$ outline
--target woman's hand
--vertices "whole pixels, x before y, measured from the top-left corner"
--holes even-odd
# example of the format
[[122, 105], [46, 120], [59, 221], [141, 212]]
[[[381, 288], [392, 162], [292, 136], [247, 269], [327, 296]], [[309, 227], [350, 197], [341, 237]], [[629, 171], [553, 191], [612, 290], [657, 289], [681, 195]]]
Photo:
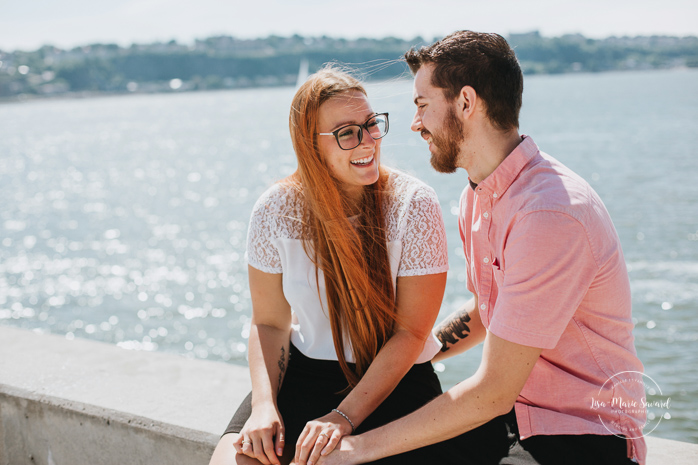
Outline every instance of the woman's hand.
[[352, 427], [346, 419], [336, 412], [332, 412], [322, 417], [307, 423], [298, 440], [296, 446], [295, 455], [293, 463], [297, 465], [313, 465], [317, 463], [321, 455], [325, 456], [334, 450], [341, 438], [352, 433]]
[[264, 465], [280, 465], [279, 457], [283, 455], [285, 433], [283, 421], [276, 406], [270, 403], [255, 407], [235, 442], [234, 446], [238, 454], [242, 454], [256, 459]]

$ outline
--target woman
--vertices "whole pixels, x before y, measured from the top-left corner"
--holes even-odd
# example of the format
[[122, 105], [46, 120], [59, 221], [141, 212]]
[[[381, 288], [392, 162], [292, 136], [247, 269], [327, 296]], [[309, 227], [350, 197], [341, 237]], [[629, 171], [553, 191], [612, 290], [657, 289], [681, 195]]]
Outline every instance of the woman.
[[[253, 310], [249, 342], [249, 363], [253, 389], [232, 420], [211, 458], [211, 464], [258, 463], [316, 463], [319, 457], [332, 451], [343, 436], [372, 429], [413, 411], [442, 392], [430, 361], [442, 346], [430, 332], [438, 313], [446, 283], [447, 249], [440, 207], [433, 190], [413, 177], [380, 166], [381, 139], [388, 131], [388, 114], [375, 114], [359, 81], [342, 72], [327, 67], [309, 78], [295, 95], [290, 112], [290, 131], [299, 166], [294, 174], [272, 186], [255, 204], [248, 234], [249, 279]], [[447, 463], [437, 458], [449, 449], [444, 444], [388, 459], [380, 463]]]

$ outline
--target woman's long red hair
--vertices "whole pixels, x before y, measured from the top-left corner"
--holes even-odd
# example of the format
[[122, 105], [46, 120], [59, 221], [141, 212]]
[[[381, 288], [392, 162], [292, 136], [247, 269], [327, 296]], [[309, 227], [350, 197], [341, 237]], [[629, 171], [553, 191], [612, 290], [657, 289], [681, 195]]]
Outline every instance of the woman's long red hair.
[[[331, 98], [353, 91], [366, 92], [358, 80], [341, 71], [328, 67], [311, 76], [298, 90], [293, 100], [289, 121], [291, 137], [298, 160], [298, 170], [286, 181], [295, 184], [302, 194], [307, 204], [304, 222], [304, 236], [312, 239], [304, 242], [307, 254], [324, 275], [329, 316], [335, 348], [340, 365], [351, 387], [357, 384], [385, 342], [392, 336], [397, 318], [384, 222], [383, 201], [388, 173], [381, 167], [378, 181], [364, 188], [358, 222], [352, 224], [348, 217], [353, 207], [342, 193], [338, 182], [332, 175], [319, 150], [316, 133], [320, 106]], [[355, 362], [355, 370], [350, 366], [345, 357], [345, 335], [348, 336]]]

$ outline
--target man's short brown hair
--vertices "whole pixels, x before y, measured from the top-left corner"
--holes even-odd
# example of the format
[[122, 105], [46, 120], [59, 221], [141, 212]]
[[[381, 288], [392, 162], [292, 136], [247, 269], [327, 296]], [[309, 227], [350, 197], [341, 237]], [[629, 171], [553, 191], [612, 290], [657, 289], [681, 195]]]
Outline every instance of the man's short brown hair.
[[416, 73], [425, 63], [434, 65], [431, 85], [443, 89], [445, 98], [452, 100], [457, 97], [464, 86], [471, 86], [485, 103], [486, 113], [495, 127], [504, 130], [518, 128], [519, 112], [522, 104], [523, 84], [523, 76], [514, 52], [502, 36], [492, 33], [481, 33], [470, 31], [458, 31], [429, 46], [409, 50], [404, 57], [412, 72]]

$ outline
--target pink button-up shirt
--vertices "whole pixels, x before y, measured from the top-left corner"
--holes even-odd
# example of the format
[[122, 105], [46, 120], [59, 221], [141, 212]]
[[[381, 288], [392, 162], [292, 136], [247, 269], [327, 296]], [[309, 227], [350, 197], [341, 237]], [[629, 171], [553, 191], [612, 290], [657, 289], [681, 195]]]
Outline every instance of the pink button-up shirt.
[[461, 196], [459, 227], [467, 261], [468, 289], [477, 297], [482, 322], [490, 332], [510, 342], [544, 349], [517, 400], [515, 408], [521, 439], [535, 435], [585, 434], [616, 435], [628, 437], [628, 455], [643, 464], [647, 450], [641, 430], [645, 420], [645, 409], [599, 407], [598, 400], [617, 398], [641, 400], [645, 397], [642, 382], [613, 383], [608, 380], [621, 372], [637, 372], [635, 382], [643, 370], [634, 347], [630, 285], [619, 239], [608, 213], [600, 199], [588, 183], [552, 157], [541, 152], [531, 138], [524, 136], [519, 146], [476, 188], [467, 187]]

